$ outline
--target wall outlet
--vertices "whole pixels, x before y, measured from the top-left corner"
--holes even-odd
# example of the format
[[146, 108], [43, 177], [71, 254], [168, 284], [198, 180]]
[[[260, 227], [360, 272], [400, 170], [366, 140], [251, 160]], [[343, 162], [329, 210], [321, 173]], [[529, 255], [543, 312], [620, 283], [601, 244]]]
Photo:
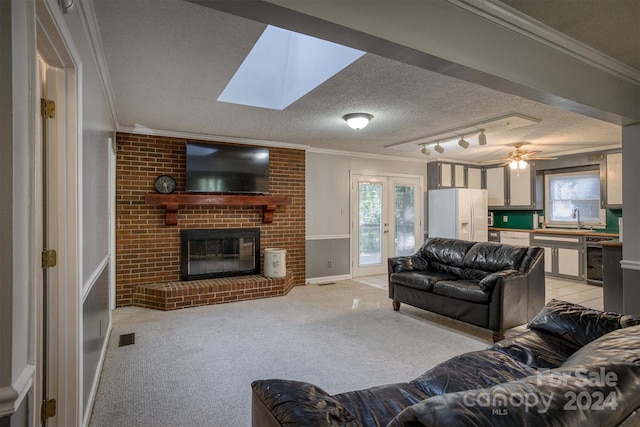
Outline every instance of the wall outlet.
[[540, 224], [544, 223], [545, 217], [543, 215], [539, 215], [538, 218]]
[[508, 216], [504, 215], [506, 216], [503, 216], [503, 222], [506, 222], [504, 223], [508, 222]]
[[328, 263], [328, 268], [332, 268], [333, 265], [331, 264], [333, 264], [331, 260], [329, 260]]

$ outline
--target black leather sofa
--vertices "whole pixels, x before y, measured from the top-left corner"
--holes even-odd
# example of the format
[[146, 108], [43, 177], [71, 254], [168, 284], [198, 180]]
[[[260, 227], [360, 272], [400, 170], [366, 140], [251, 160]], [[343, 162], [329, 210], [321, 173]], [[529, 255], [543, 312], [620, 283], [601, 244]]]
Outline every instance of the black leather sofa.
[[438, 238], [429, 238], [417, 253], [411, 256], [388, 258], [389, 295], [395, 310], [400, 310], [400, 303], [404, 303], [488, 329], [494, 331], [494, 342], [503, 339], [505, 330], [527, 323], [542, 307], [545, 299], [544, 250], [538, 247], [521, 247], [489, 242], [480, 243], [454, 239]]
[[312, 384], [287, 380], [261, 380], [252, 382], [252, 427], [290, 426], [319, 427], [332, 426], [358, 427], [477, 426], [533, 426], [628, 427], [640, 425], [640, 317], [598, 311], [562, 301], [552, 300], [534, 318], [524, 333], [494, 344], [485, 350], [462, 354], [433, 367], [414, 380], [332, 395]]

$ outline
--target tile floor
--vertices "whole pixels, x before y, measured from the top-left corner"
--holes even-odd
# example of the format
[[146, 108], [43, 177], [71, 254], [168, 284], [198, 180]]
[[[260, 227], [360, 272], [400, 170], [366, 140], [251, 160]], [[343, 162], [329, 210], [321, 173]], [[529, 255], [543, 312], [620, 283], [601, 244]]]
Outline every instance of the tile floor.
[[[603, 310], [603, 291], [601, 287], [586, 284], [581, 282], [556, 278], [557, 277], [546, 277], [546, 289], [545, 296], [547, 301], [553, 298], [559, 299], [582, 305], [586, 307], [599, 310]], [[386, 274], [381, 275], [367, 276], [352, 279], [358, 282], [383, 289], [388, 289], [388, 278]]]

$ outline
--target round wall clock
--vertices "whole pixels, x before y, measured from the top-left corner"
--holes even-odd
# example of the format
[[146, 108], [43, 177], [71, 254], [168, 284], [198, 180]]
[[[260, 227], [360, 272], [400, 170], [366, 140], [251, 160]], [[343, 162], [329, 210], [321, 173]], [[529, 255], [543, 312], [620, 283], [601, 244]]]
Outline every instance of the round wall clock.
[[176, 182], [174, 178], [168, 175], [161, 175], [156, 178], [154, 185], [157, 192], [163, 194], [169, 194], [175, 191], [176, 186]]

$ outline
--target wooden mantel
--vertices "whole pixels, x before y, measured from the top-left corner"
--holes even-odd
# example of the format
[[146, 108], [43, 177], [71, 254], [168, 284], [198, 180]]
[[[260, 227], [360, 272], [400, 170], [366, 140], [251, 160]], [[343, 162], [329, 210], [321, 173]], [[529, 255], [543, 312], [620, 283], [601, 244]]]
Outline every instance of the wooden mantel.
[[238, 206], [262, 206], [263, 210], [263, 223], [273, 223], [273, 214], [277, 207], [292, 204], [292, 198], [285, 196], [243, 195], [198, 194], [170, 194], [148, 193], [145, 199], [146, 204], [165, 206], [165, 225], [177, 225], [178, 221], [178, 212], [179, 206], [194, 205], [206, 205], [213, 206], [217, 205]]

